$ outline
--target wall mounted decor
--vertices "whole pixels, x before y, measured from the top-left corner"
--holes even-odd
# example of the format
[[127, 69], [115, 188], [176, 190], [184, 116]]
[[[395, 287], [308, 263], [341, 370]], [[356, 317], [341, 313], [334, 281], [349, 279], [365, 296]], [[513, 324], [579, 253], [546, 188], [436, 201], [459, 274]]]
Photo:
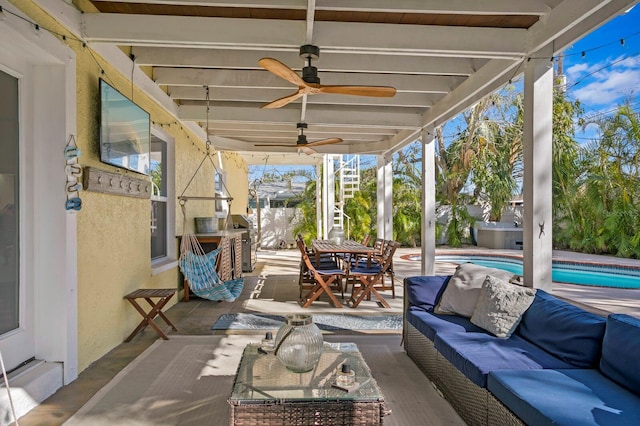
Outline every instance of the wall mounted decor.
[[114, 172], [105, 171], [91, 167], [84, 167], [84, 189], [90, 191], [141, 198], [149, 199], [151, 194], [151, 183], [148, 177], [139, 178]]

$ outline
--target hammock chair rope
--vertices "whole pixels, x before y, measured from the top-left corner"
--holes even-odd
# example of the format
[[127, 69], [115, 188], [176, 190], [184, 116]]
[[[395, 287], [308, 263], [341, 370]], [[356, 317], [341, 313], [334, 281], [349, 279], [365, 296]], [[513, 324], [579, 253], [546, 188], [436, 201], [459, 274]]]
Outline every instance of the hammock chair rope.
[[[209, 88], [206, 86], [207, 112], [207, 135], [205, 155], [180, 196], [178, 197], [183, 216], [183, 234], [181, 240], [179, 266], [186, 279], [192, 292], [199, 297], [212, 300], [235, 301], [241, 292], [244, 282], [243, 278], [223, 282], [217, 272], [217, 264], [220, 253], [228, 244], [226, 237], [222, 238], [217, 248], [211, 252], [205, 253], [191, 225], [186, 212], [186, 205], [188, 200], [225, 200], [230, 203], [234, 198], [228, 196], [223, 197], [215, 196], [188, 196], [184, 195], [207, 158], [209, 159], [216, 173], [219, 173], [211, 157], [208, 123], [209, 101]], [[221, 179], [225, 194], [229, 194], [227, 187]], [[227, 216], [226, 227], [229, 221]]]

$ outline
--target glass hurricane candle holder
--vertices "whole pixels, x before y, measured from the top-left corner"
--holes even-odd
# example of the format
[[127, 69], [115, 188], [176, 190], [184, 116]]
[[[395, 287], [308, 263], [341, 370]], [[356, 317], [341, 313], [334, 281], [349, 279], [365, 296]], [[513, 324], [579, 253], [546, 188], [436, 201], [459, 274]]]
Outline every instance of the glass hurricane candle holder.
[[289, 370], [300, 373], [310, 371], [315, 367], [322, 353], [323, 347], [323, 338], [320, 329], [313, 323], [311, 315], [301, 314], [287, 315], [287, 322], [279, 329], [276, 337], [275, 354], [277, 357]]

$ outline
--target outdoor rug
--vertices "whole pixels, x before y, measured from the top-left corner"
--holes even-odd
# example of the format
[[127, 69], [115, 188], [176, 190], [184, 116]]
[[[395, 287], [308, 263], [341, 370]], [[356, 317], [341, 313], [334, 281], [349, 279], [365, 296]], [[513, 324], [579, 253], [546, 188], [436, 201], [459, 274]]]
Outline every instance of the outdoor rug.
[[[247, 343], [257, 343], [258, 336], [239, 335], [197, 336], [171, 335], [168, 341], [159, 339], [121, 371], [70, 418], [64, 425], [72, 426], [229, 426], [230, 411], [228, 402], [241, 354]], [[328, 335], [326, 341], [356, 343], [384, 394], [387, 407], [392, 413], [383, 419], [385, 426], [456, 426], [465, 424], [450, 406], [437, 392], [426, 377], [406, 354], [400, 344], [401, 335]]]
[[[322, 331], [397, 331], [402, 329], [402, 315], [367, 315], [345, 314], [312, 314], [313, 321]], [[286, 317], [281, 315], [254, 313], [239, 313], [235, 314], [222, 314], [210, 329], [214, 330], [276, 330], [286, 323]]]

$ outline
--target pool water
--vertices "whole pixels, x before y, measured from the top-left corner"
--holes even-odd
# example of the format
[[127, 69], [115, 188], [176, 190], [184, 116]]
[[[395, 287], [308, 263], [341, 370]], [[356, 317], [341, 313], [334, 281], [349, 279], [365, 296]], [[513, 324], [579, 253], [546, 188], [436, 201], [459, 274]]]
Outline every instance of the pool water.
[[[640, 269], [635, 269], [612, 266], [597, 266], [571, 263], [553, 262], [552, 271], [552, 281], [557, 282], [605, 287], [640, 289]], [[482, 266], [506, 270], [521, 276], [523, 272], [522, 261], [518, 259], [504, 259], [487, 257], [467, 256], [436, 256], [436, 261], [446, 261], [458, 263], [470, 262]]]

